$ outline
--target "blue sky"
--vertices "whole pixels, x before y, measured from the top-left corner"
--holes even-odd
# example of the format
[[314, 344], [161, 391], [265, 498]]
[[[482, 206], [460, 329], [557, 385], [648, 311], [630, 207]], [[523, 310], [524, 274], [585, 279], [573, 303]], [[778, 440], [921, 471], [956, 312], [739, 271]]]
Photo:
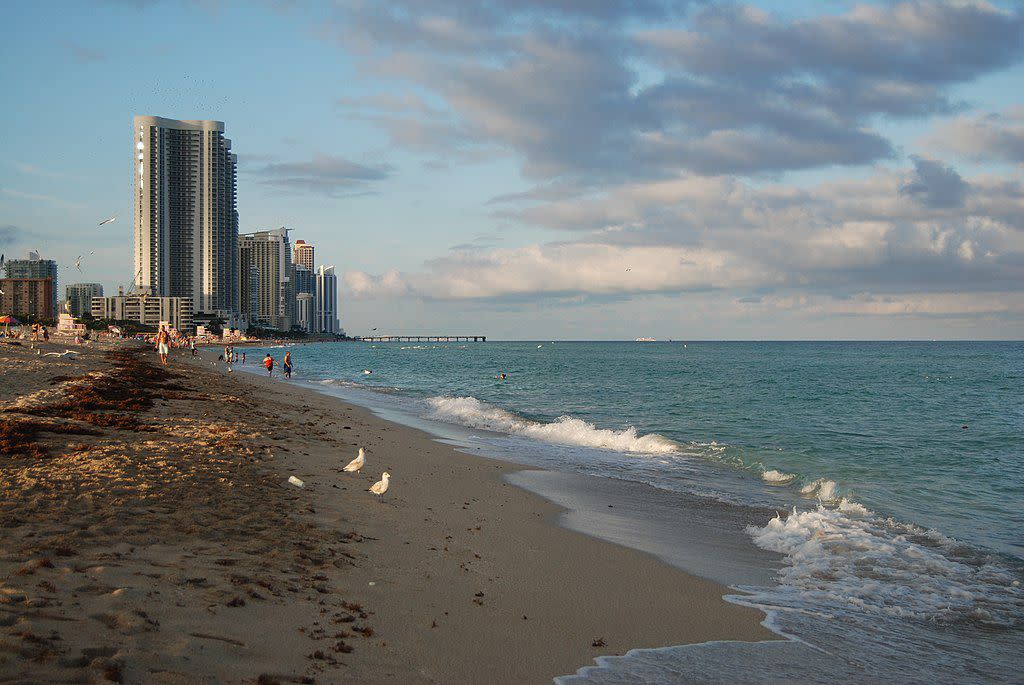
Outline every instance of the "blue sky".
[[[131, 279], [131, 118], [135, 114], [222, 120], [240, 158], [239, 213], [243, 232], [288, 225], [342, 274], [342, 323], [349, 332], [480, 332], [496, 338], [1016, 338], [1024, 337], [1024, 17], [1019, 3], [920, 0], [909, 2], [734, 2], [534, 0], [342, 2], [95, 1], [8, 6], [1, 29], [0, 251], [15, 256], [34, 248], [61, 262], [63, 281], [100, 281], [108, 288]], [[82, 275], [69, 264], [84, 254]], [[118, 222], [96, 228], [111, 213]]]

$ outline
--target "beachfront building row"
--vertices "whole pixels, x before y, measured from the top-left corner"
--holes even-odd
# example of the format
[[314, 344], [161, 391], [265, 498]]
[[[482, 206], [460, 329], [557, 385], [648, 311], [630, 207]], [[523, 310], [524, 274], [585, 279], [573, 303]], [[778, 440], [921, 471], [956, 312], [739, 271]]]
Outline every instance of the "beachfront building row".
[[87, 313], [91, 313], [91, 303], [93, 298], [102, 297], [104, 293], [102, 285], [98, 283], [75, 283], [66, 286], [66, 301], [71, 314], [76, 317], [80, 317]]
[[[56, 261], [42, 258], [38, 252], [29, 251], [25, 259], [12, 259], [4, 262], [5, 277], [9, 279], [29, 280], [50, 279], [49, 296], [48, 314], [39, 318], [51, 319], [56, 315], [57, 307], [58, 279], [58, 266]], [[0, 314], [20, 315], [12, 309], [0, 308]], [[21, 316], [32, 316], [23, 310]], [[42, 286], [30, 286], [30, 290]]]
[[[300, 239], [292, 246], [287, 228], [240, 234], [237, 207], [237, 159], [224, 132], [224, 122], [207, 120], [178, 120], [152, 116], [135, 116], [133, 126], [135, 292], [149, 296], [182, 298], [192, 303], [195, 323], [212, 323], [219, 318], [229, 328], [253, 325], [287, 331], [295, 327], [312, 332], [337, 332], [337, 292], [318, 297], [314, 246]], [[317, 311], [318, 302], [332, 302], [330, 316]], [[312, 295], [312, 304], [299, 297], [304, 294]], [[299, 306], [313, 309], [299, 311]]]
[[231, 141], [224, 137], [224, 122], [204, 120], [177, 120], [151, 116], [136, 116], [133, 123], [134, 205], [134, 234], [135, 291], [150, 296], [186, 299], [195, 307], [194, 311], [231, 321], [239, 310], [237, 242], [238, 236], [238, 216], [236, 204], [237, 157], [231, 151]]
[[193, 304], [189, 298], [152, 296], [144, 294], [121, 295], [107, 297], [94, 297], [91, 302], [91, 313], [94, 318], [118, 321], [132, 321], [149, 326], [156, 326], [165, 323], [180, 331], [190, 331], [193, 326]]
[[298, 329], [308, 333], [339, 334], [341, 330], [338, 320], [337, 280], [333, 267], [319, 267], [315, 270], [307, 266], [314, 261], [314, 246], [304, 241], [296, 241], [294, 247], [290, 240], [289, 229], [285, 227], [239, 235], [239, 290], [242, 295], [242, 317], [257, 325], [282, 330]]
[[249, 301], [243, 301], [241, 315], [253, 324], [280, 330], [289, 330], [293, 322], [293, 297], [289, 297], [291, 286], [291, 253], [287, 228], [283, 228], [238, 235], [238, 271], [246, 283], [239, 282], [239, 291], [245, 290]]

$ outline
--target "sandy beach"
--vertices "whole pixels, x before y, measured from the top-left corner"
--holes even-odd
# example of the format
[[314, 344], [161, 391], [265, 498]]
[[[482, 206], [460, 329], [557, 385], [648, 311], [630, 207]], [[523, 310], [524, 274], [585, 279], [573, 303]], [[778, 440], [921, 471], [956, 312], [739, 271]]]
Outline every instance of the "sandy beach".
[[[678, 570], [646, 554], [562, 528], [553, 523], [562, 509], [504, 480], [524, 467], [461, 453], [418, 430], [384, 421], [368, 411], [289, 382], [226, 370], [209, 351], [194, 361], [178, 351], [164, 370], [151, 349], [132, 345], [83, 349], [76, 355], [43, 357], [24, 346], [0, 345], [0, 489], [0, 682], [263, 683], [284, 682], [544, 682], [628, 649], [728, 639], [762, 640], [776, 637], [760, 625], [762, 613], [722, 601], [726, 587]], [[392, 474], [391, 488], [381, 502], [366, 490], [386, 470]], [[340, 472], [362, 445], [368, 463], [360, 475]], [[304, 488], [288, 484], [289, 475], [304, 481]]]

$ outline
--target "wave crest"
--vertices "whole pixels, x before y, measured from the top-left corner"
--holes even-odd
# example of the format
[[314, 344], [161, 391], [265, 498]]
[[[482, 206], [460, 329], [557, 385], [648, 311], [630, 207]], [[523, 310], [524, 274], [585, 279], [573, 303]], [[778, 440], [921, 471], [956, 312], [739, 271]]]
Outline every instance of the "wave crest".
[[762, 472], [762, 480], [769, 485], [784, 485], [789, 483], [796, 478], [796, 474], [784, 473], [774, 469], [773, 469]]
[[834, 481], [824, 478], [820, 478], [802, 487], [800, 491], [803, 496], [808, 497], [815, 497], [822, 502], [831, 502], [837, 500], [837, 485]]
[[847, 502], [844, 510], [819, 507], [815, 510], [799, 512], [795, 509], [786, 517], [776, 516], [763, 527], [748, 527], [748, 532], [759, 547], [784, 554], [788, 565], [780, 572], [780, 585], [768, 591], [774, 605], [821, 611], [827, 607], [830, 612], [850, 611], [952, 623], [967, 622], [1006, 627], [1019, 627], [1024, 619], [1020, 608], [1024, 595], [1010, 570], [964, 558], [954, 558], [957, 547], [939, 543], [914, 527], [868, 516], [869, 512], [860, 504]]
[[532, 421], [484, 402], [474, 397], [458, 397], [443, 396], [428, 398], [427, 403], [431, 410], [431, 418], [476, 428], [518, 435], [552, 443], [606, 449], [622, 452], [650, 454], [667, 454], [679, 451], [677, 444], [657, 434], [639, 435], [633, 426], [619, 431], [599, 428], [588, 422], [569, 416], [562, 416], [550, 423]]

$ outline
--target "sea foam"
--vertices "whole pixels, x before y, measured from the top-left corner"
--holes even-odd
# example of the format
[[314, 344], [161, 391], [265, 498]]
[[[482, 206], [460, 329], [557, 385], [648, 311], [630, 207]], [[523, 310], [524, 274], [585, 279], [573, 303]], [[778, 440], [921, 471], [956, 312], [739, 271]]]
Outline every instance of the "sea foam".
[[783, 473], [777, 470], [772, 469], [762, 472], [762, 480], [769, 485], [784, 485], [790, 483], [796, 478], [796, 474]]
[[1024, 595], [1013, 583], [1014, 573], [991, 563], [957, 558], [955, 546], [935, 545], [936, 539], [921, 529], [872, 516], [859, 504], [846, 502], [846, 511], [819, 506], [816, 510], [793, 512], [784, 518], [778, 515], [761, 528], [747, 528], [757, 546], [786, 555], [787, 566], [779, 573], [780, 585], [768, 592], [774, 604], [810, 611], [853, 612], [949, 623], [969, 622], [1007, 627], [1021, 624]]
[[801, 487], [800, 493], [806, 497], [813, 497], [822, 502], [831, 502], [837, 500], [837, 485], [834, 481], [823, 478], [821, 478]]
[[623, 452], [650, 454], [670, 454], [678, 451], [679, 447], [675, 442], [656, 434], [639, 435], [633, 426], [620, 430], [603, 429], [583, 420], [569, 416], [562, 416], [550, 423], [532, 421], [484, 402], [474, 397], [459, 397], [441, 396], [429, 398], [430, 418], [471, 427], [522, 436], [552, 443], [605, 449]]

